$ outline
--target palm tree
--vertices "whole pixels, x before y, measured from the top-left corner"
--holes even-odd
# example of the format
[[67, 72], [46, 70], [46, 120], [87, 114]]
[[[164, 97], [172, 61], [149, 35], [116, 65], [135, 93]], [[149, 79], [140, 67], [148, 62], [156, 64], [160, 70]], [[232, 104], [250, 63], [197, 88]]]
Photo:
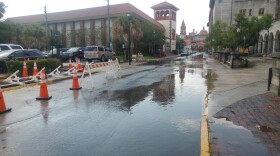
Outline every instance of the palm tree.
[[130, 34], [130, 38], [132, 43], [134, 43], [140, 40], [143, 36], [143, 34], [140, 23], [136, 18], [128, 16], [122, 16], [118, 18], [117, 18], [115, 22], [114, 21], [113, 36], [115, 40], [119, 40], [125, 43], [126, 47], [128, 47], [128, 46], [129, 32]]
[[3, 17], [5, 12], [6, 12], [5, 9], [6, 7], [4, 3], [2, 2], [0, 2], [0, 19]]

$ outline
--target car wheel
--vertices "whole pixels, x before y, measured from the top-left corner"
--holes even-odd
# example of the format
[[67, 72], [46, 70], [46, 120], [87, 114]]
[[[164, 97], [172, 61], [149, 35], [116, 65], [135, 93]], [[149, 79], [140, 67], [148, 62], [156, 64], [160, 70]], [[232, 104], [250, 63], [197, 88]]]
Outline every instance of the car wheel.
[[106, 56], [102, 55], [100, 60], [101, 62], [105, 62], [105, 57]]

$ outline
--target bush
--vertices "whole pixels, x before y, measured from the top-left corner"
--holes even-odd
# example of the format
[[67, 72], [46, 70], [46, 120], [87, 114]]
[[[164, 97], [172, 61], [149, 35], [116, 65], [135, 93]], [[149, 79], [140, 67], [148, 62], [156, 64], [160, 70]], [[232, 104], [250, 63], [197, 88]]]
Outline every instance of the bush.
[[0, 61], [0, 73], [6, 73], [7, 71], [7, 69], [5, 61]]
[[[38, 71], [40, 71], [44, 66], [45, 68], [45, 72], [48, 73], [49, 73], [55, 69], [60, 65], [60, 61], [58, 59], [50, 58], [49, 59], [31, 60], [27, 62], [28, 74], [29, 75], [33, 75], [34, 61], [36, 61]], [[19, 61], [15, 60], [16, 61], [6, 61], [6, 66], [8, 74], [9, 73], [13, 73], [18, 70], [19, 70], [19, 75], [22, 75], [23, 65], [23, 61]]]

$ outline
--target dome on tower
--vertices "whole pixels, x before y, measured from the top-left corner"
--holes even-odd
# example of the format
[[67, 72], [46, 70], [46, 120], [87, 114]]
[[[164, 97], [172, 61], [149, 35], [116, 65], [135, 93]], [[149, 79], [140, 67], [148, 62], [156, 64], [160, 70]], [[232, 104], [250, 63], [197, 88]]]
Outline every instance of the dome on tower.
[[206, 28], [204, 27], [203, 26], [203, 30], [200, 31], [198, 35], [201, 36], [207, 36], [208, 35], [208, 31], [204, 29]]

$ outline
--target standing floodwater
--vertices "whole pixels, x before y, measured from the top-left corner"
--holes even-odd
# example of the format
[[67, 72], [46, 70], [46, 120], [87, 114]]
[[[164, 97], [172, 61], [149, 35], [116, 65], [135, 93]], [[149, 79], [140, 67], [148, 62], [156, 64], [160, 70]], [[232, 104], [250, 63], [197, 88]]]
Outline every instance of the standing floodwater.
[[[6, 155], [113, 155], [126, 156], [137, 155], [141, 156], [146, 155], [174, 155], [178, 156], [183, 155], [200, 155], [200, 124], [202, 108], [202, 104], [206, 93], [206, 85], [205, 74], [203, 68], [203, 60], [201, 56], [177, 59], [163, 62], [165, 63], [139, 66], [136, 69], [124, 71], [123, 79], [106, 82], [103, 75], [98, 77], [98, 74], [94, 75], [95, 81], [95, 85], [92, 89], [90, 85], [86, 86], [80, 91], [70, 92], [67, 86], [68, 80], [49, 86], [50, 92], [56, 92], [52, 100], [42, 103], [31, 100], [26, 100], [27, 107], [32, 107], [37, 114], [30, 113], [26, 119], [16, 122], [11, 119], [14, 115], [12, 113], [5, 116], [0, 116], [0, 127], [5, 129], [0, 135], [0, 153]], [[25, 96], [29, 89], [16, 91], [18, 96]], [[16, 102], [11, 96], [7, 95], [8, 102]], [[30, 90], [29, 94], [33, 94]]]

